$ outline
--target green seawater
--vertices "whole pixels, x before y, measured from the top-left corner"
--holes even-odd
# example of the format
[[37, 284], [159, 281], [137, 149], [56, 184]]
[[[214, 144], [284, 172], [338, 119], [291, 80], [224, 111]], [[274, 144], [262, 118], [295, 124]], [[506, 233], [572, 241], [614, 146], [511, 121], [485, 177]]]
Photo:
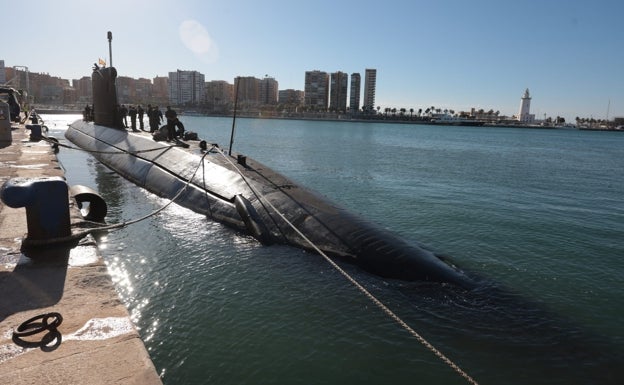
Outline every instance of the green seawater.
[[[624, 299], [624, 133], [608, 132], [283, 120], [237, 119], [234, 150], [260, 161], [334, 201], [412, 241], [426, 245], [484, 283], [471, 293], [443, 285], [383, 280], [346, 264], [345, 269], [404, 321], [481, 384], [624, 384]], [[365, 297], [320, 257], [288, 246], [262, 246], [252, 238], [173, 204], [157, 216], [98, 238], [99, 245], [116, 285], [165, 384], [462, 384], [467, 382]], [[138, 218], [162, 206], [166, 201], [133, 185], [82, 152], [62, 149], [59, 155], [70, 184], [83, 184], [98, 190], [109, 204], [108, 223]], [[182, 116], [183, 124], [202, 138], [228, 147], [232, 119]], [[66, 125], [79, 116], [44, 116], [52, 135], [62, 140]]]

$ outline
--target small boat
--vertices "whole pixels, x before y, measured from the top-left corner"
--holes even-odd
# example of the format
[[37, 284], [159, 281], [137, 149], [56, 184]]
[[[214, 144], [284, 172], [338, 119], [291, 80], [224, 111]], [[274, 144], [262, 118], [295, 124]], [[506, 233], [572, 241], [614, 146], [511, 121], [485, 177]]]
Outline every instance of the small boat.
[[191, 116], [202, 116], [204, 115], [199, 112], [194, 110], [185, 110], [181, 112], [180, 115]]
[[467, 118], [451, 115], [447, 113], [442, 113], [438, 114], [433, 114], [431, 118], [431, 124], [445, 125], [460, 126], [482, 126], [486, 123], [481, 120]]

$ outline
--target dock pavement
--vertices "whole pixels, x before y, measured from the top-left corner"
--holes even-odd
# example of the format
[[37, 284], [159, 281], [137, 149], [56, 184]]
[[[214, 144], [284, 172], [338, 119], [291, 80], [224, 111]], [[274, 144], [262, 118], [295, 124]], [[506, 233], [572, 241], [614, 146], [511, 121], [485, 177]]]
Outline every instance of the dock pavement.
[[[23, 248], [22, 244], [28, 232], [26, 209], [9, 207], [0, 200], [0, 384], [162, 384], [161, 380], [137, 331], [131, 321], [128, 311], [120, 300], [94, 240], [90, 235], [70, 245]], [[30, 130], [14, 123], [11, 131], [12, 141], [0, 141], [0, 186], [12, 178], [32, 178], [65, 177], [52, 146], [45, 141], [30, 141]], [[73, 234], [82, 219], [76, 202], [69, 198], [71, 229]], [[39, 317], [28, 323], [23, 323], [34, 317]]]

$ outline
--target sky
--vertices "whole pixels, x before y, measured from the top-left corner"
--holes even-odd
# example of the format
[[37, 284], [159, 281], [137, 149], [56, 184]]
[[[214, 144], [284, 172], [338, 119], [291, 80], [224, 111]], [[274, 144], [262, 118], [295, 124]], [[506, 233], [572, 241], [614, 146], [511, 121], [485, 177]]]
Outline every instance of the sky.
[[570, 123], [577, 117], [602, 119], [624, 116], [624, 1], [620, 0], [426, 0], [387, 0], [383, 1], [321, 0], [310, 1], [290, 0], [118, 0], [96, 1], [70, 0], [29, 0], [27, 10], [3, 20], [5, 32], [0, 57], [6, 67], [25, 66], [32, 72], [72, 79], [90, 76], [93, 64], [101, 57], [110, 65], [107, 31], [112, 31], [112, 63], [120, 76], [149, 79], [179, 70], [194, 70], [204, 74], [206, 80], [225, 80], [232, 84], [235, 76], [273, 77], [279, 82], [279, 89], [304, 89], [305, 72], [315, 70], [364, 74], [366, 68], [377, 69], [376, 105], [385, 108], [425, 109], [431, 106], [459, 111], [475, 109], [493, 110], [509, 116], [517, 114], [524, 91], [528, 88], [531, 95], [531, 111], [537, 118], [562, 116]]

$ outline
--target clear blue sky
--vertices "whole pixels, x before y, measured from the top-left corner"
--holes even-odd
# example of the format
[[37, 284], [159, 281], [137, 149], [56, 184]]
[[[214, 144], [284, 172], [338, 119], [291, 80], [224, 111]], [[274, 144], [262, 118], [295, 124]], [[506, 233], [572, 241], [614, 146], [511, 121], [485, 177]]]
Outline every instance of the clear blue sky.
[[113, 64], [122, 76], [153, 78], [178, 69], [200, 71], [209, 80], [225, 80], [232, 83], [235, 76], [275, 77], [281, 88], [303, 89], [305, 70], [363, 72], [367, 68], [377, 68], [376, 106], [423, 109], [429, 106], [466, 110], [472, 107], [498, 110], [503, 114], [517, 114], [523, 90], [529, 88], [532, 98], [531, 112], [539, 117], [560, 115], [572, 122], [576, 116], [601, 118], [624, 115], [624, 0], [516, 0], [420, 0], [352, 1], [330, 0], [303, 1], [295, 0], [127, 0], [123, 1], [31, 0], [3, 22], [4, 37], [0, 54], [6, 66], [28, 66], [29, 70], [69, 79], [90, 75], [92, 64], [100, 58], [108, 60], [107, 31], [113, 31]]

